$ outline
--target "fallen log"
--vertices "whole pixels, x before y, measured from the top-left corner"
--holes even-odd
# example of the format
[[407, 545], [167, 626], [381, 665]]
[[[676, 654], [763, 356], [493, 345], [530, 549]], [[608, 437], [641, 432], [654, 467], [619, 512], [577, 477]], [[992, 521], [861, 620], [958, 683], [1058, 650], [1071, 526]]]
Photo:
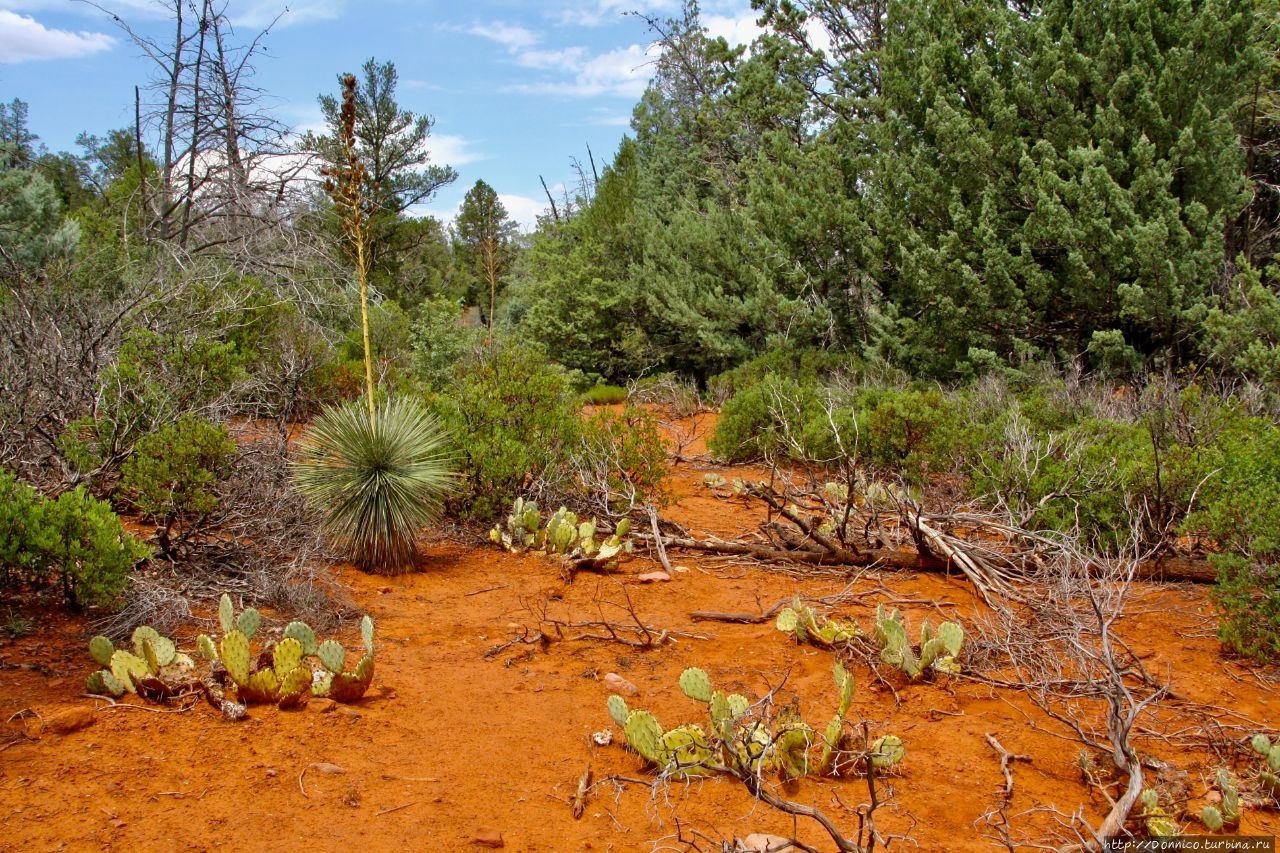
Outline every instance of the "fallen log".
[[[765, 562], [787, 562], [811, 565], [890, 569], [939, 573], [960, 572], [959, 567], [935, 556], [890, 549], [867, 550], [856, 554], [849, 552], [835, 553], [825, 550], [786, 550], [740, 542], [705, 541], [687, 537], [664, 536], [665, 547], [713, 554], [748, 557]], [[1216, 570], [1207, 560], [1178, 556], [1166, 556], [1142, 562], [1135, 573], [1135, 579], [1147, 581], [1213, 583], [1216, 579]], [[647, 542], [651, 537], [638, 532], [634, 537]]]

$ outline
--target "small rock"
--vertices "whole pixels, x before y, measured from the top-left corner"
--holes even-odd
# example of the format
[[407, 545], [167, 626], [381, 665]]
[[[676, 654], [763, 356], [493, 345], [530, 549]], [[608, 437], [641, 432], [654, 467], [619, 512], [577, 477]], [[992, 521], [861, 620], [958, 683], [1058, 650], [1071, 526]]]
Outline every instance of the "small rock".
[[766, 853], [766, 851], [783, 851], [795, 848], [790, 839], [770, 834], [754, 833], [742, 839], [742, 850], [752, 853]]
[[663, 571], [654, 571], [637, 576], [637, 581], [642, 583], [663, 582], [670, 582], [672, 577]]
[[270, 778], [274, 778], [278, 775], [275, 768], [267, 768], [265, 772], [266, 776]]
[[87, 728], [95, 723], [96, 719], [92, 711], [87, 708], [73, 708], [57, 714], [45, 720], [42, 726], [42, 733], [64, 735]]
[[1220, 792], [1215, 790], [1213, 791], [1209, 791], [1205, 796], [1206, 801], [1213, 804], [1217, 804], [1221, 802], [1222, 797]]
[[501, 831], [490, 829], [483, 829], [478, 831], [472, 840], [472, 843], [491, 848], [502, 848], [505, 846]]
[[323, 774], [330, 775], [336, 775], [345, 773], [345, 769], [338, 765], [326, 762], [319, 762], [311, 765], [311, 768]]
[[639, 689], [632, 683], [618, 674], [611, 672], [602, 677], [602, 683], [612, 691], [624, 696], [634, 697], [639, 695]]

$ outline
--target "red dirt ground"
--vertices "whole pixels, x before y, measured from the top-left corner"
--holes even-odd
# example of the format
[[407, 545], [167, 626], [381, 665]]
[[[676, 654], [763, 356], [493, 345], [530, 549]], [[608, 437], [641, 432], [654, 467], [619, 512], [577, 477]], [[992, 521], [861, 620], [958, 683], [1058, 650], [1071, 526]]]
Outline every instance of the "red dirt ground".
[[[720, 841], [758, 831], [793, 836], [823, 851], [835, 847], [813, 820], [789, 818], [754, 800], [740, 784], [724, 777], [650, 787], [634, 781], [652, 776], [623, 746], [605, 708], [605, 673], [618, 673], [640, 688], [630, 707], [648, 707], [667, 725], [701, 721], [704, 711], [680, 693], [676, 678], [688, 665], [705, 667], [716, 684], [756, 697], [786, 680], [779, 696], [799, 695], [804, 718], [821, 729], [836, 705], [830, 652], [794, 644], [768, 623], [749, 625], [691, 621], [693, 611], [758, 612], [794, 595], [827, 596], [846, 589], [847, 579], [832, 575], [803, 578], [743, 563], [673, 552], [677, 572], [670, 583], [640, 584], [635, 578], [657, 564], [635, 556], [611, 577], [582, 574], [570, 585], [550, 558], [508, 555], [491, 547], [432, 540], [422, 573], [393, 579], [341, 572], [356, 601], [378, 624], [377, 675], [368, 697], [353, 707], [315, 701], [295, 712], [252, 706], [247, 721], [226, 723], [203, 701], [184, 709], [105, 703], [80, 694], [91, 669], [84, 621], [49, 612], [30, 613], [32, 633], [0, 644], [0, 720], [10, 720], [11, 737], [0, 745], [0, 850], [309, 850], [322, 851], [483, 850], [500, 832], [506, 851], [586, 851], [721, 850]], [[1005, 849], [983, 818], [998, 804], [1005, 777], [987, 735], [1030, 760], [1011, 763], [1016, 785], [1009, 813], [1014, 838], [1025, 843], [1061, 841], [1064, 818], [1079, 809], [1096, 824], [1108, 803], [1085, 784], [1075, 763], [1080, 747], [1019, 692], [961, 678], [909, 685], [889, 674], [888, 686], [861, 666], [850, 720], [868, 720], [872, 734], [897, 733], [908, 747], [900, 772], [882, 781], [877, 824], [899, 850], [966, 851]], [[1167, 763], [1169, 784], [1184, 791], [1190, 832], [1216, 769], [1229, 763], [1243, 776], [1256, 764], [1240, 748], [1248, 731], [1274, 730], [1278, 698], [1269, 675], [1225, 659], [1213, 637], [1214, 615], [1204, 588], [1143, 586], [1121, 628], [1151, 671], [1169, 679], [1176, 698], [1142, 721], [1138, 749]], [[878, 601], [896, 600], [914, 625], [924, 615], [970, 621], [980, 608], [962, 579], [900, 572], [858, 576], [851, 599], [832, 613], [868, 625]], [[674, 636], [658, 649], [637, 649], [601, 640], [569, 640], [488, 651], [539, 625], [539, 609], [558, 621], [627, 620], [627, 598], [644, 623]], [[695, 531], [737, 536], [759, 520], [754, 506], [713, 496], [701, 485], [703, 470], [679, 466], [673, 480], [679, 502], [664, 513]], [[825, 811], [850, 838], [857, 834], [857, 807], [868, 797], [864, 779], [802, 780], [784, 796]], [[1249, 808], [1241, 832], [1274, 835], [1280, 825], [1275, 811]], [[580, 820], [571, 815], [570, 799], [588, 766], [596, 781]], [[92, 724], [63, 735], [51, 730], [78, 717]], [[590, 735], [612, 727], [615, 743], [596, 747]]]

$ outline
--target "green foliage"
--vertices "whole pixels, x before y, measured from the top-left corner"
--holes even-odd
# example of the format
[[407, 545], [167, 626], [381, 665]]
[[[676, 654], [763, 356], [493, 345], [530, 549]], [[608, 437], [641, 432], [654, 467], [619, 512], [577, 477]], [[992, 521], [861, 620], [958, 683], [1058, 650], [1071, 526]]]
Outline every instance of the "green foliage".
[[582, 425], [578, 445], [574, 450], [572, 461], [583, 486], [613, 512], [623, 514], [642, 505], [665, 506], [669, 498], [665, 485], [667, 476], [668, 444], [661, 431], [658, 416], [643, 407], [626, 405], [621, 412], [605, 409], [594, 411]]
[[462, 365], [468, 363], [483, 341], [482, 329], [461, 325], [462, 307], [459, 301], [445, 296], [436, 296], [422, 302], [418, 307], [410, 333], [413, 370], [416, 376], [429, 390], [441, 390], [449, 384]]
[[115, 363], [104, 370], [98, 379], [100, 401], [95, 416], [84, 417], [70, 424], [61, 439], [63, 453], [82, 470], [101, 474], [125, 461], [141, 438], [159, 428], [177, 422], [183, 414], [195, 412], [230, 394], [233, 388], [247, 377], [246, 369], [254, 354], [241, 351], [235, 342], [204, 336], [164, 335], [141, 328], [126, 335]]
[[323, 516], [326, 533], [347, 550], [353, 562], [371, 572], [394, 573], [412, 569], [417, 557], [416, 538], [421, 528], [432, 522], [441, 513], [443, 500], [454, 484], [450, 457], [446, 449], [449, 433], [419, 402], [404, 396], [387, 399], [372, 420], [362, 400], [331, 408], [318, 417], [298, 443], [294, 474], [295, 486]]
[[114, 603], [127, 586], [134, 566], [151, 555], [150, 549], [122, 529], [119, 519], [107, 503], [91, 496], [81, 487], [63, 493], [53, 500], [46, 498], [8, 472], [0, 469], [0, 566], [6, 586], [59, 584], [68, 602], [83, 606], [107, 606]]
[[161, 550], [168, 555], [173, 548], [172, 528], [181, 519], [187, 522], [183, 539], [202, 529], [199, 519], [214, 512], [221, 503], [216, 487], [231, 474], [236, 447], [225, 427], [187, 413], [181, 416], [176, 423], [163, 426], [138, 440], [132, 454], [122, 467], [121, 485], [139, 510], [158, 524]]
[[796, 457], [817, 450], [802, 446], [798, 449], [791, 439], [802, 432], [804, 424], [819, 420], [823, 414], [821, 391], [813, 384], [795, 384], [776, 374], [766, 374], [763, 379], [740, 390], [725, 402], [714, 433], [707, 441], [708, 450], [730, 463], [764, 458], [783, 459]]
[[449, 393], [437, 396], [435, 405], [458, 450], [459, 485], [450, 506], [465, 518], [488, 519], [496, 517], [504, 508], [506, 496], [534, 488], [562, 489], [568, 478], [567, 464], [581, 431], [574, 398], [563, 375], [546, 364], [540, 351], [516, 344], [496, 342], [465, 363]]

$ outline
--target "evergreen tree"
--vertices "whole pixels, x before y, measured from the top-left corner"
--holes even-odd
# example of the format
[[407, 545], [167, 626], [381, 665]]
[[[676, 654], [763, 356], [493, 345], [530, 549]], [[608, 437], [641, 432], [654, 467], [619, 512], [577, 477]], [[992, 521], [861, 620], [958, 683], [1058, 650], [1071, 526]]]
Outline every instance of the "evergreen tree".
[[[370, 231], [367, 261], [372, 281], [387, 290], [399, 290], [399, 267], [402, 257], [396, 233], [410, 208], [427, 202], [441, 188], [457, 179], [457, 171], [446, 165], [431, 164], [427, 143], [434, 119], [405, 109], [396, 101], [397, 73], [393, 62], [380, 63], [371, 57], [362, 67], [358, 80], [355, 103], [356, 152], [366, 166], [367, 174], [362, 190]], [[336, 165], [344, 162], [338, 136], [341, 102], [335, 95], [320, 95], [319, 103], [330, 131], [327, 135], [308, 134], [301, 143], [304, 149], [318, 153], [327, 164]], [[347, 75], [339, 74], [339, 82]]]
[[517, 230], [517, 224], [510, 219], [495, 190], [482, 180], [478, 180], [465, 196], [459, 214], [453, 226], [453, 245], [459, 266], [467, 271], [472, 284], [467, 293], [468, 304], [480, 305], [491, 336], [498, 293], [503, 289], [515, 257]]

